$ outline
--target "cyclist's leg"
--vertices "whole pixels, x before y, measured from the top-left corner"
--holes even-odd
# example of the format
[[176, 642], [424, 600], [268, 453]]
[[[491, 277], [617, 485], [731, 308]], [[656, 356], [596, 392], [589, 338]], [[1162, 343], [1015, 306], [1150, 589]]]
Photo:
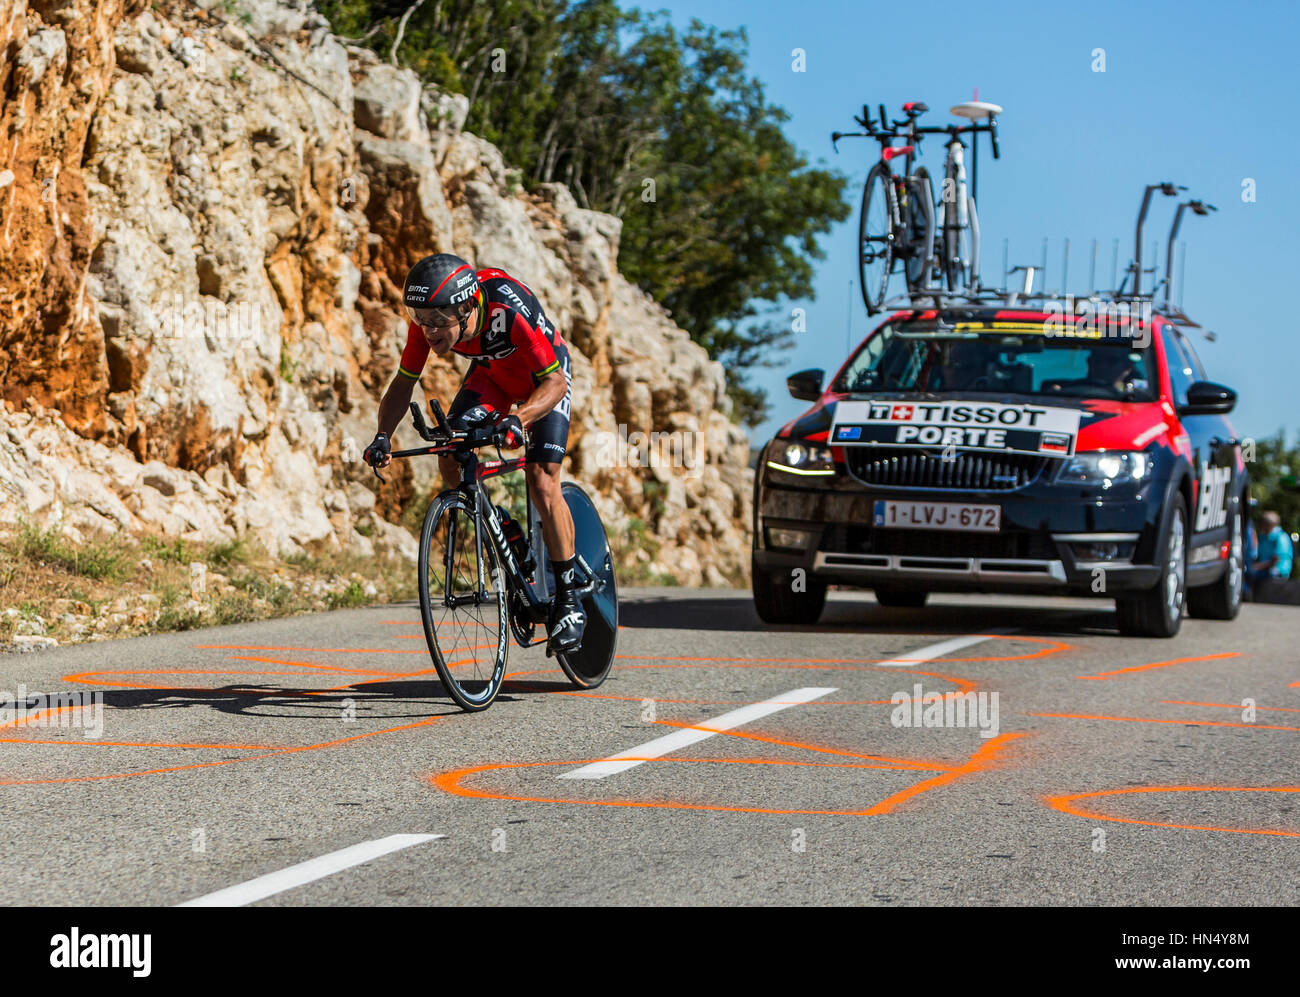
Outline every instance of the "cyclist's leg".
[[568, 385], [565, 395], [552, 410], [528, 427], [529, 443], [526, 453], [526, 474], [531, 501], [538, 510], [548, 551], [555, 561], [566, 561], [574, 556], [574, 529], [571, 515], [561, 493], [561, 463], [566, 452], [570, 417], [571, 391], [571, 364], [567, 347], [560, 345], [554, 348]]
[[561, 466], [558, 462], [530, 463], [525, 466], [530, 499], [538, 513], [547, 549], [553, 562], [566, 562], [574, 556], [574, 542], [575, 530], [571, 514], [561, 492]]
[[572, 651], [580, 645], [585, 623], [585, 614], [575, 595], [574, 525], [571, 513], [561, 491], [561, 462], [567, 447], [571, 396], [571, 367], [567, 349], [557, 346], [556, 353], [570, 387], [556, 407], [529, 427], [526, 473], [530, 499], [538, 511], [556, 585], [556, 592], [549, 618], [547, 631], [555, 650]]

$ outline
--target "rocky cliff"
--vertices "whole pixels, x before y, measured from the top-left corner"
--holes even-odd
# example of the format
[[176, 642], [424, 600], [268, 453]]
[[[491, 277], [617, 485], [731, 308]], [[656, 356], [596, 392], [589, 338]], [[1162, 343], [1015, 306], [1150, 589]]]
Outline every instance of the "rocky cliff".
[[[534, 289], [574, 350], [574, 419], [566, 470], [592, 490], [613, 536], [633, 536], [642, 567], [688, 584], [724, 584], [747, 571], [750, 482], [747, 436], [730, 422], [722, 371], [665, 312], [617, 273], [619, 220], [580, 208], [558, 184], [526, 194], [498, 148], [463, 130], [466, 99], [421, 87], [417, 78], [335, 38], [325, 20], [301, 2], [162, 0], [0, 0], [0, 451], [0, 527], [25, 519], [75, 535], [114, 530], [213, 540], [248, 534], [281, 555], [319, 546], [415, 552], [414, 538], [396, 522], [434, 486], [432, 463], [404, 462], [391, 484], [380, 489], [358, 455], [374, 433], [377, 398], [392, 376], [405, 332], [398, 303], [405, 270], [419, 257], [442, 250], [512, 271]], [[432, 359], [421, 384], [426, 397], [450, 398], [465, 364]]]

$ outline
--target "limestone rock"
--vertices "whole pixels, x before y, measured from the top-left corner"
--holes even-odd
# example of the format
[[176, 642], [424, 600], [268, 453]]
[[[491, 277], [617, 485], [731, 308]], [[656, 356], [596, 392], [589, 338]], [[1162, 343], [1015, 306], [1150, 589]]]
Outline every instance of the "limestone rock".
[[[533, 288], [572, 350], [575, 399], [567, 471], [586, 486], [615, 534], [639, 521], [658, 552], [652, 567], [684, 584], [720, 584], [747, 571], [751, 484], [746, 433], [731, 424], [723, 371], [667, 313], [617, 272], [620, 220], [580, 208], [564, 186], [546, 183], [530, 194], [498, 148], [464, 129], [469, 103], [334, 37], [307, 0], [241, 0], [237, 19], [211, 0], [198, 1], [217, 16], [135, 0], [0, 1], [1, 80], [0, 129], [15, 139], [0, 151], [0, 204], [5, 204], [7, 240], [0, 240], [0, 338], [8, 350], [0, 406], [0, 529], [28, 521], [83, 539], [100, 532], [144, 533], [209, 541], [251, 536], [282, 556], [319, 547], [416, 557], [417, 541], [394, 521], [438, 486], [435, 461], [407, 461], [380, 487], [358, 456], [375, 431], [378, 400], [393, 374], [405, 332], [399, 292], [408, 266], [429, 252], [450, 251], [511, 272]], [[421, 379], [422, 396], [450, 400], [466, 362], [433, 358]], [[138, 625], [139, 612], [123, 607], [117, 625]], [[405, 425], [395, 443], [415, 441]]]

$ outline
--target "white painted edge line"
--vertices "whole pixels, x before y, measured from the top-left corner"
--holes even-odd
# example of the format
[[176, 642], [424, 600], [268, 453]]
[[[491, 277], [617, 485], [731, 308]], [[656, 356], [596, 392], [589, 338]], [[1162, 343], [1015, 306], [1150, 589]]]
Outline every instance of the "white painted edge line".
[[1005, 629], [989, 629], [985, 634], [968, 635], [925, 646], [909, 652], [904, 656], [880, 662], [878, 667], [907, 667], [922, 662], [929, 661], [947, 654], [987, 640], [992, 635], [1007, 633]]
[[756, 720], [792, 706], [813, 701], [838, 690], [830, 687], [808, 687], [793, 690], [767, 700], [742, 707], [707, 721], [701, 721], [699, 726], [679, 729], [662, 737], [559, 776], [564, 779], [597, 779], [620, 773], [650, 760], [710, 738], [719, 732]]
[[430, 841], [448, 837], [443, 834], [395, 834], [383, 838], [359, 843], [253, 879], [176, 905], [180, 907], [229, 907], [242, 906], [309, 883], [391, 853]]

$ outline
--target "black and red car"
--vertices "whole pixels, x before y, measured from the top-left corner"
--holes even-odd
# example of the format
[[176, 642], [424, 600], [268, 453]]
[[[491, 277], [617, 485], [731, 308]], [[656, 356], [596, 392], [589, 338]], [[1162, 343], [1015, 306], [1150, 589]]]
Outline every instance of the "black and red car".
[[823, 390], [821, 370], [803, 371], [787, 379], [791, 395], [816, 404], [784, 427], [760, 454], [755, 477], [753, 591], [758, 614], [769, 623], [809, 623], [820, 617], [829, 584], [869, 587], [884, 606], [920, 607], [932, 590], [1080, 595], [1115, 599], [1122, 633], [1166, 637], [1176, 634], [1184, 614], [1228, 620], [1238, 615], [1244, 570], [1243, 523], [1249, 485], [1238, 441], [1227, 418], [1237, 399], [1232, 390], [1209, 381], [1184, 331], [1150, 307], [1086, 313], [1045, 304], [1042, 310], [977, 305], [897, 312], [870, 333]]

